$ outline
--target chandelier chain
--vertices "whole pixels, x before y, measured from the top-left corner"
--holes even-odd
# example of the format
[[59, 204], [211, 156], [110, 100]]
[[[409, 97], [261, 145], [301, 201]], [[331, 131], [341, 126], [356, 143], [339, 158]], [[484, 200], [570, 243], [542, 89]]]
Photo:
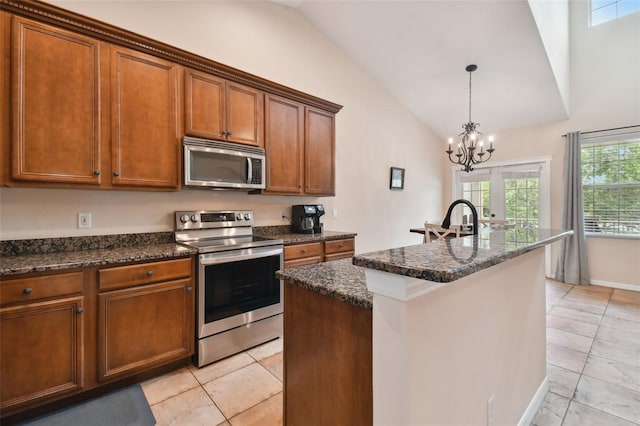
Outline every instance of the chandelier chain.
[[471, 122], [471, 108], [472, 86], [472, 73], [470, 70], [469, 75], [469, 122]]

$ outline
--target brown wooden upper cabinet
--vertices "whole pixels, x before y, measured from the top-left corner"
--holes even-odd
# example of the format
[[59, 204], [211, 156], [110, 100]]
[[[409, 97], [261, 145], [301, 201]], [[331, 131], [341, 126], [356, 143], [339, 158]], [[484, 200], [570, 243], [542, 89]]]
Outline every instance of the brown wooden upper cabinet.
[[145, 186], [175, 188], [179, 187], [179, 162], [181, 158], [178, 101], [178, 65], [132, 50], [111, 46], [111, 97], [112, 113], [111, 128], [112, 150], [112, 185]]
[[305, 107], [305, 193], [312, 195], [335, 195], [335, 115], [315, 108]]
[[264, 95], [261, 91], [216, 77], [212, 75], [192, 70], [185, 70], [185, 133], [194, 136], [258, 146], [263, 146], [264, 124], [263, 114], [264, 106]]
[[306, 106], [300, 103], [276, 96], [267, 94], [265, 104], [265, 142], [267, 174], [265, 193], [298, 195], [307, 194], [316, 196], [323, 195], [335, 195], [335, 159], [334, 114]]
[[12, 147], [11, 178], [22, 181], [97, 184], [101, 183], [101, 141], [100, 68], [100, 45], [98, 41], [81, 35], [14, 16], [13, 21], [12, 54]]
[[114, 46], [79, 34], [15, 16], [12, 23], [11, 62], [12, 135], [11, 142], [11, 178], [15, 183], [26, 182], [38, 185], [63, 184], [68, 187], [75, 185], [104, 188], [133, 187], [172, 190], [179, 188], [180, 165], [180, 115], [178, 89], [179, 67], [175, 64], [136, 51]]

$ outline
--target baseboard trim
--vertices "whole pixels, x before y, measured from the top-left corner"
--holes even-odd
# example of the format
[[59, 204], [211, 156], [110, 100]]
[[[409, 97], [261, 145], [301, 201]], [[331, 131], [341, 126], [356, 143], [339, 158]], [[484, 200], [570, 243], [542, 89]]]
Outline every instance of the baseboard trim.
[[531, 424], [535, 417], [535, 416], [542, 405], [544, 399], [548, 391], [549, 387], [548, 377], [546, 375], [533, 397], [518, 423], [518, 426], [527, 426]]
[[597, 285], [612, 288], [627, 290], [636, 291], [640, 291], [640, 286], [638, 285], [622, 283], [613, 282], [600, 280], [590, 280], [591, 285]]

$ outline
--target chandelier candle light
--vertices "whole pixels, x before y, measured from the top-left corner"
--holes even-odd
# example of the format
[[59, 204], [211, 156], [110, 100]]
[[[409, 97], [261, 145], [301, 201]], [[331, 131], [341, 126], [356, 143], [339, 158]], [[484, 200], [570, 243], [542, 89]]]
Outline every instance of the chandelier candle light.
[[[477, 69], [477, 65], [471, 64], [465, 68], [469, 75], [469, 122], [461, 126], [465, 130], [458, 135], [457, 151], [455, 160], [452, 156], [453, 152], [452, 148], [453, 138], [448, 138], [448, 150], [445, 151], [448, 155], [451, 162], [455, 164], [459, 164], [463, 166], [462, 170], [466, 172], [470, 172], [474, 170], [473, 165], [485, 162], [490, 159], [492, 154], [495, 150], [493, 147], [494, 136], [488, 136], [489, 147], [485, 152], [484, 145], [483, 134], [478, 129], [480, 124], [471, 121], [471, 73]], [[484, 158], [487, 153], [488, 157]]]

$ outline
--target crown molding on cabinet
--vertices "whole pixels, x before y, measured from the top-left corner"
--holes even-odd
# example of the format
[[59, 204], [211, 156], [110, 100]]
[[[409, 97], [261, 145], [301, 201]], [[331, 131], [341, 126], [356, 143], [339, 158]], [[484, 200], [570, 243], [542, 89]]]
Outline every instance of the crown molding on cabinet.
[[8, 12], [66, 29], [108, 42], [129, 48], [171, 61], [175, 63], [215, 75], [228, 80], [256, 88], [265, 92], [281, 96], [313, 106], [335, 114], [342, 109], [341, 105], [328, 101], [231, 67], [181, 49], [114, 26], [49, 4], [34, 0], [15, 1], [11, 0], [0, 0], [1, 9]]

